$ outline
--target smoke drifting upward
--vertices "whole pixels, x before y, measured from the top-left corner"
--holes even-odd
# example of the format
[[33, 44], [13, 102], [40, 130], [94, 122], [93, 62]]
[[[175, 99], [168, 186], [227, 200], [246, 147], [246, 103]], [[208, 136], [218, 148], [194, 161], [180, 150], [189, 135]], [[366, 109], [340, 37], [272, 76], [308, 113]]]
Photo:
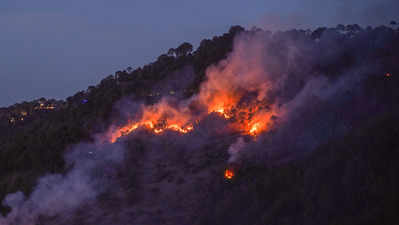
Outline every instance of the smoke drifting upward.
[[245, 143], [243, 138], [241, 137], [239, 137], [236, 142], [229, 147], [228, 151], [231, 157], [229, 158], [229, 162], [234, 162], [238, 159], [240, 151], [245, 147]]
[[[322, 112], [327, 105], [339, 107], [343, 100], [341, 95], [357, 86], [375, 70], [371, 66], [355, 62], [351, 65], [346, 67], [335, 77], [327, 77], [324, 71], [318, 71], [313, 68], [321, 64], [328, 64], [340, 57], [341, 49], [324, 56], [320, 49], [321, 44], [315, 41], [311, 42], [309, 34], [301, 33], [284, 36], [280, 33], [272, 34], [265, 32], [247, 32], [240, 35], [236, 38], [233, 51], [228, 58], [208, 68], [206, 74], [207, 80], [201, 84], [199, 93], [187, 100], [180, 100], [173, 98], [164, 98], [154, 105], [146, 106], [142, 105], [137, 115], [124, 126], [111, 128], [107, 135], [107, 139], [112, 143], [116, 142], [119, 138], [130, 134], [138, 129], [146, 129], [158, 135], [169, 130], [183, 135], [195, 131], [197, 126], [212, 113], [227, 121], [227, 128], [263, 146], [265, 141], [276, 144], [265, 151], [284, 152], [287, 146], [275, 143], [275, 140], [294, 138], [288, 133], [297, 130], [291, 126], [301, 121], [311, 124], [320, 119], [325, 125], [325, 129], [332, 130], [328, 136], [316, 137], [321, 131], [306, 126], [296, 137], [300, 138], [298, 146], [304, 145], [300, 152], [308, 151], [332, 136], [342, 134], [345, 126], [338, 129], [333, 128], [349, 121], [342, 121], [336, 125], [338, 121], [323, 118], [327, 113]], [[243, 139], [239, 138], [229, 151], [232, 155], [230, 162], [238, 160], [239, 152], [245, 148]], [[328, 46], [335, 46], [339, 40], [334, 34], [323, 36]], [[319, 110], [321, 115], [313, 115], [313, 121], [306, 121], [306, 114]]]
[[115, 175], [117, 166], [124, 160], [124, 148], [119, 144], [110, 145], [80, 144], [73, 147], [65, 157], [68, 167], [74, 167], [66, 174], [50, 174], [43, 177], [38, 180], [37, 185], [34, 189], [29, 198], [26, 198], [22, 192], [17, 192], [13, 194], [9, 194], [3, 201], [3, 205], [11, 207], [12, 211], [4, 218], [0, 217], [0, 225], [9, 225], [13, 224], [30, 225], [35, 225], [39, 222], [41, 218], [47, 218], [62, 214], [66, 215], [73, 212], [76, 208], [95, 200], [100, 194], [105, 192], [109, 189], [111, 185], [115, 188], [115, 183], [112, 183], [112, 179]]
[[[323, 110], [327, 105], [339, 107], [342, 102], [342, 94], [356, 87], [364, 79], [376, 69], [371, 66], [355, 62], [351, 65], [346, 67], [335, 77], [325, 77], [325, 71], [313, 70], [316, 65], [333, 63], [340, 57], [343, 50], [338, 49], [325, 55], [319, 49], [324, 46], [320, 43], [310, 41], [309, 34], [302, 33], [283, 36], [281, 33], [272, 34], [265, 32], [248, 32], [240, 35], [236, 39], [233, 51], [228, 58], [209, 68], [206, 73], [207, 79], [201, 85], [199, 93], [191, 98], [183, 101], [171, 98], [165, 98], [155, 105], [147, 106], [142, 106], [139, 115], [125, 126], [112, 128], [108, 134], [110, 142], [116, 142], [119, 138], [142, 128], [149, 130], [156, 134], [169, 130], [183, 134], [193, 132], [198, 124], [211, 114], [215, 114], [226, 120], [228, 128], [244, 136], [250, 136], [255, 143], [271, 142], [275, 145], [268, 150], [280, 152], [286, 150], [275, 150], [279, 148], [286, 149], [285, 145], [276, 144], [274, 140], [287, 139], [293, 139], [292, 135], [286, 134], [296, 130], [292, 125], [304, 120], [309, 112], [320, 110], [321, 115], [314, 115], [313, 121], [305, 121], [311, 124], [320, 119], [325, 125], [325, 129], [332, 130], [328, 137], [341, 134], [345, 130], [344, 125], [340, 128], [333, 128], [352, 121], [342, 121], [336, 125], [337, 121], [324, 119], [325, 114]], [[317, 137], [319, 132], [312, 128], [304, 127], [302, 133], [295, 136], [302, 139], [298, 145], [304, 145], [300, 152], [307, 151], [328, 138], [322, 137]], [[244, 149], [244, 142], [240, 138], [235, 145], [230, 148], [229, 152], [233, 154], [229, 161], [235, 161], [239, 152]], [[327, 31], [323, 38], [328, 47], [338, 45], [337, 32], [329, 35]], [[267, 138], [263, 137], [267, 133]]]
[[263, 62], [263, 52], [264, 48], [259, 40], [253, 39], [250, 37], [244, 37], [252, 40], [241, 40], [236, 42], [235, 49], [229, 58], [207, 69], [207, 80], [201, 86], [199, 94], [188, 100], [182, 101], [177, 101], [176, 99], [166, 98], [162, 99], [159, 103], [151, 106], [143, 106], [139, 118], [130, 122], [126, 125], [121, 127], [111, 129], [108, 135], [109, 142], [114, 142], [119, 138], [129, 134], [139, 128], [145, 128], [152, 131], [156, 134], [162, 133], [166, 130], [172, 130], [183, 134], [190, 132], [195, 129], [195, 125], [208, 116], [213, 113], [217, 114], [228, 120], [232, 129], [244, 135], [256, 136], [261, 133], [271, 129], [275, 117], [277, 113], [273, 100], [269, 95], [274, 92], [276, 88], [282, 81], [281, 77], [273, 77], [268, 74], [266, 65]]

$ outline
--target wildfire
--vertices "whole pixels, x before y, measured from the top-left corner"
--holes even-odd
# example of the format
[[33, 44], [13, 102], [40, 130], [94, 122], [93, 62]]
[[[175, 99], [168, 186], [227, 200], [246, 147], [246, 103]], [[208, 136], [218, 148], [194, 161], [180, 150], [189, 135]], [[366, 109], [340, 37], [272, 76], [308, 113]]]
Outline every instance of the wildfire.
[[232, 118], [224, 111], [226, 110], [222, 107], [223, 108], [219, 108], [214, 111], [214, 112], [218, 113], [224, 117], [224, 118], [228, 119]]
[[[114, 143], [121, 137], [129, 134], [140, 128], [144, 128], [158, 134], [162, 133], [167, 130], [169, 130], [184, 134], [188, 133], [194, 130], [194, 125], [189, 121], [195, 121], [198, 123], [201, 119], [193, 118], [183, 113], [171, 113], [173, 114], [172, 118], [168, 118], [165, 113], [155, 113], [148, 111], [144, 111], [144, 119], [134, 122], [130, 122], [126, 125], [118, 128], [111, 132], [110, 142]], [[254, 109], [256, 110], [245, 108], [237, 109], [233, 108], [232, 110], [228, 111], [223, 108], [220, 108], [209, 112], [215, 112], [231, 122], [231, 127], [236, 130], [241, 132], [247, 135], [256, 136], [260, 133], [266, 131], [271, 120], [272, 113], [263, 111], [259, 109]], [[155, 111], [165, 111], [165, 109], [161, 110], [158, 108], [161, 106], [154, 106], [158, 109]]]
[[226, 169], [224, 175], [225, 178], [230, 180], [231, 179], [234, 177], [234, 172], [232, 170], [228, 169]]
[[258, 123], [253, 124], [250, 129], [249, 132], [251, 134], [256, 135], [257, 132], [260, 126], [260, 125], [259, 121]]
[[177, 107], [173, 107], [167, 102], [163, 100], [157, 104], [152, 106], [143, 107], [141, 118], [135, 121], [130, 121], [126, 125], [111, 130], [109, 134], [109, 140], [113, 143], [117, 141], [120, 137], [125, 136], [131, 133], [140, 128], [143, 128], [153, 132], [153, 133], [158, 134], [165, 132], [167, 130], [178, 132], [184, 134], [189, 132], [194, 129], [193, 123], [191, 121], [192, 117], [188, 110], [189, 109], [181, 109]]
[[[114, 143], [121, 137], [127, 135], [140, 128], [144, 128], [151, 131], [156, 134], [160, 134], [167, 130], [169, 130], [184, 134], [188, 133], [194, 130], [193, 121], [199, 122], [206, 116], [211, 113], [216, 113], [230, 122], [231, 128], [242, 133], [247, 135], [256, 136], [262, 132], [267, 131], [272, 120], [273, 111], [265, 107], [265, 102], [254, 100], [248, 100], [245, 104], [240, 102], [244, 95], [243, 93], [239, 94], [228, 94], [222, 93], [209, 99], [201, 99], [201, 104], [208, 108], [208, 114], [196, 116], [186, 107], [172, 107], [165, 100], [152, 106], [144, 107], [142, 118], [134, 122], [130, 122], [126, 125], [118, 128], [111, 132], [110, 142]], [[210, 102], [206, 105], [206, 101]]]
[[189, 132], [193, 130], [194, 129], [193, 125], [189, 124], [189, 125], [183, 127], [176, 124], [165, 125], [155, 124], [154, 122], [150, 121], [146, 121], [142, 122], [130, 123], [129, 124], [125, 126], [118, 129], [111, 134], [110, 142], [113, 143], [117, 141], [120, 137], [125, 136], [131, 133], [141, 127], [145, 128], [155, 133], [155, 134], [159, 134], [167, 130], [172, 130], [184, 134]]
[[[141, 115], [138, 119], [114, 130], [111, 133], [110, 141], [114, 142], [119, 138], [128, 134], [140, 128], [144, 128], [151, 131], [155, 134], [160, 134], [167, 130], [174, 131], [183, 134], [189, 133], [194, 130], [193, 124], [199, 123], [210, 114], [215, 113], [228, 121], [229, 127], [234, 130], [245, 135], [256, 136], [263, 132], [269, 131], [273, 124], [273, 116], [277, 114], [272, 102], [267, 97], [267, 93], [272, 87], [272, 80], [270, 80], [263, 68], [262, 63], [257, 60], [259, 55], [255, 54], [252, 58], [242, 58], [243, 54], [233, 55], [226, 61], [220, 63], [220, 66], [211, 66], [207, 71], [207, 80], [201, 86], [198, 95], [194, 96], [182, 105], [176, 104], [176, 102], [169, 103], [165, 98], [155, 105], [143, 107]], [[195, 111], [197, 108], [202, 110]], [[188, 107], [194, 105], [196, 107]]]

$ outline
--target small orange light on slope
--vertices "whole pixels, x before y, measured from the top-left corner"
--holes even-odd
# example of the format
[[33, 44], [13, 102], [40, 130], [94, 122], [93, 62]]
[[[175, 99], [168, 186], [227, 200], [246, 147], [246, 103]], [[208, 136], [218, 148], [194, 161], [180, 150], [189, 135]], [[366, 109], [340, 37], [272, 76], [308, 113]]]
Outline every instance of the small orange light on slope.
[[234, 172], [232, 170], [228, 169], [226, 169], [224, 175], [225, 178], [228, 179], [232, 179], [234, 176]]

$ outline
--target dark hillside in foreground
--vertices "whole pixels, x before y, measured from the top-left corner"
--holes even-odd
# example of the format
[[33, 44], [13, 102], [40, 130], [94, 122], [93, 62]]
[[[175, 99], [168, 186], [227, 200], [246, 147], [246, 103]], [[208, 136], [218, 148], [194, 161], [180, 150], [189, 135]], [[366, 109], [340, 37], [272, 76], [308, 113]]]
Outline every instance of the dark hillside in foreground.
[[[358, 84], [343, 90], [338, 99], [311, 99], [312, 110], [295, 111], [301, 119], [293, 124], [274, 144], [285, 143], [281, 152], [266, 159], [262, 151], [268, 143], [249, 145], [256, 150], [252, 155], [244, 155], [235, 179], [228, 182], [221, 176], [229, 158], [227, 150], [234, 136], [212, 136], [216, 131], [208, 131], [211, 140], [204, 138], [194, 144], [168, 133], [158, 139], [145, 132], [126, 138], [127, 153], [126, 157], [111, 179], [118, 184], [118, 192], [111, 188], [83, 205], [64, 214], [40, 215], [38, 220], [43, 224], [124, 224], [133, 220], [139, 224], [323, 224], [396, 224], [399, 220], [398, 174], [399, 98], [399, 31], [388, 27], [364, 28], [354, 25], [332, 28], [320, 28], [313, 31], [294, 30], [272, 34], [257, 30], [245, 31], [240, 27], [232, 27], [228, 33], [210, 40], [203, 40], [198, 49], [192, 52], [192, 46], [186, 43], [160, 56], [156, 62], [137, 69], [128, 68], [107, 77], [96, 86], [69, 97], [66, 101], [40, 100], [18, 104], [0, 110], [0, 201], [10, 194], [21, 190], [28, 196], [34, 189], [39, 177], [49, 173], [67, 174], [72, 168], [64, 160], [65, 151], [73, 144], [95, 141], [93, 134], [105, 132], [110, 125], [124, 122], [116, 108], [127, 102], [143, 102], [149, 105], [154, 104], [166, 96], [186, 99], [198, 93], [200, 86], [206, 79], [206, 69], [228, 57], [233, 48], [235, 38], [247, 35], [251, 37], [261, 33], [260, 37], [270, 42], [268, 49], [278, 62], [285, 65], [283, 69], [270, 62], [271, 73], [285, 72], [293, 81], [278, 94], [284, 99], [289, 99], [301, 90], [306, 89], [307, 77], [324, 75], [331, 81], [349, 78], [358, 73], [363, 77]], [[308, 141], [307, 136], [296, 138], [307, 130], [314, 130], [323, 141], [318, 142], [312, 151], [303, 152], [299, 146]], [[293, 45], [301, 53], [294, 64], [285, 64]], [[173, 80], [183, 74], [192, 74], [183, 86]], [[11, 209], [3, 206], [0, 210], [5, 216]], [[197, 133], [189, 137], [195, 140]]]

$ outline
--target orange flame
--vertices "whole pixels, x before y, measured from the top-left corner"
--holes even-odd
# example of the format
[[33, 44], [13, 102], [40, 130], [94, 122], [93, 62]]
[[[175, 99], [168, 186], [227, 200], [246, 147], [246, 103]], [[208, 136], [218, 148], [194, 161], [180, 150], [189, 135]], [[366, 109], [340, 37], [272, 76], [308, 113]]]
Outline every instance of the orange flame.
[[142, 118], [138, 121], [130, 122], [126, 125], [111, 131], [110, 136], [110, 142], [114, 143], [121, 137], [129, 134], [139, 128], [144, 128], [158, 134], [162, 133], [167, 130], [170, 130], [181, 133], [187, 133], [195, 129], [190, 121], [191, 115], [185, 110], [178, 109], [169, 105], [166, 101], [162, 101], [155, 105], [143, 108]]
[[228, 179], [232, 179], [234, 176], [234, 172], [232, 170], [228, 169], [226, 169], [224, 175], [225, 178]]
[[152, 131], [156, 134], [159, 134], [167, 130], [171, 130], [182, 133], [187, 133], [193, 130], [194, 129], [192, 125], [190, 124], [186, 126], [180, 126], [177, 124], [163, 125], [163, 126], [158, 124], [154, 125], [155, 124], [151, 121], [146, 121], [142, 122], [130, 123], [127, 125], [122, 127], [111, 133], [110, 142], [113, 143], [117, 141], [120, 137], [125, 136], [129, 134], [139, 128], [142, 127]]
[[[126, 125], [118, 128], [110, 133], [110, 142], [114, 143], [121, 137], [129, 134], [140, 128], [144, 128], [158, 134], [162, 133], [167, 130], [169, 130], [184, 134], [188, 133], [194, 130], [193, 123], [190, 121], [196, 121], [197, 123], [202, 119], [192, 115], [186, 108], [180, 109], [173, 108], [165, 102], [160, 103], [149, 107], [144, 108], [142, 118], [138, 121], [130, 122]], [[208, 114], [213, 112], [219, 114], [225, 119], [230, 121], [232, 128], [247, 135], [256, 136], [264, 131], [268, 130], [273, 113], [269, 110], [263, 109], [260, 105], [263, 103], [256, 102], [252, 102], [253, 105], [238, 106], [237, 100], [233, 99], [229, 99], [230, 103], [225, 104], [214, 101], [217, 106], [209, 105]]]
[[157, 104], [143, 108], [141, 118], [111, 132], [110, 142], [115, 142], [117, 139], [134, 131], [141, 127], [149, 130], [156, 134], [169, 130], [184, 134], [188, 133], [194, 130], [193, 124], [198, 122], [211, 113], [216, 113], [229, 122], [231, 128], [246, 135], [256, 136], [269, 130], [273, 124], [273, 116], [277, 114], [277, 110], [268, 100], [266, 96], [272, 87], [274, 81], [269, 78], [264, 70], [261, 60], [261, 55], [257, 54], [257, 48], [253, 49], [254, 54], [241, 54], [245, 49], [244, 45], [242, 50], [239, 46], [228, 59], [221, 62], [219, 65], [208, 68], [207, 72], [207, 80], [201, 85], [199, 94], [187, 102], [190, 104], [195, 104], [205, 109], [205, 113], [199, 115], [194, 113], [186, 106], [171, 106], [166, 100], [162, 100]]

